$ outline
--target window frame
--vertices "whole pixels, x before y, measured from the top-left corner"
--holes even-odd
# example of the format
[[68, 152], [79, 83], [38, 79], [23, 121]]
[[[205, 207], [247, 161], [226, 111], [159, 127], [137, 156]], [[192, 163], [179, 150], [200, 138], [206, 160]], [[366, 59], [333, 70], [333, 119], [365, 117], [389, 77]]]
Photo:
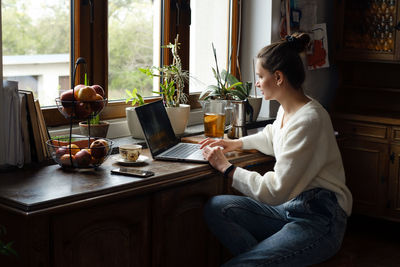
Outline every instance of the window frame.
[[[75, 62], [79, 56], [86, 58], [89, 84], [100, 84], [105, 90], [106, 95], [108, 95], [108, 34], [107, 36], [108, 23], [108, 19], [97, 19], [99, 18], [108, 18], [108, 1], [80, 0], [71, 0], [71, 48], [74, 47], [71, 51], [70, 70], [70, 83], [72, 86], [72, 72]], [[184, 69], [189, 69], [190, 29], [190, 0], [161, 0], [161, 38], [162, 44], [172, 43], [177, 33], [179, 33], [181, 46], [180, 55]], [[230, 30], [232, 55], [231, 64], [231, 72], [238, 77], [237, 58], [238, 21], [238, 8], [239, 0], [229, 0], [231, 5], [231, 14], [232, 26]], [[130, 103], [126, 104], [125, 101], [110, 101], [100, 114], [100, 119], [104, 120], [125, 117], [125, 108], [131, 106]], [[65, 119], [56, 107], [43, 107], [42, 111], [47, 126], [56, 126], [69, 124], [69, 120]], [[160, 46], [161, 58], [160, 65], [166, 65], [172, 63], [172, 56], [169, 49], [162, 49]], [[189, 95], [189, 103], [192, 108], [200, 108], [198, 100], [200, 93], [189, 94], [189, 84], [185, 88], [185, 93]], [[83, 68], [80, 64], [77, 69], [74, 85], [84, 83], [84, 72]], [[146, 97], [145, 102], [151, 102], [160, 99], [160, 97]], [[91, 24], [91, 10], [92, 10], [93, 19]], [[177, 14], [181, 15], [177, 20]]]

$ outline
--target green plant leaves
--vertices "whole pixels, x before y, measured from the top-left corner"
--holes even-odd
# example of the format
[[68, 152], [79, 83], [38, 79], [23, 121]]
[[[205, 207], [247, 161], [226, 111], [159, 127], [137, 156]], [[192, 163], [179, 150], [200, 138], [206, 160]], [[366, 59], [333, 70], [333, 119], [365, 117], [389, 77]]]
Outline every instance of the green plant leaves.
[[[6, 255], [7, 256], [12, 255], [17, 256], [17, 254], [15, 250], [11, 247], [13, 243], [14, 242], [9, 242], [7, 243], [1, 240], [0, 241], [0, 254]], [[0, 225], [0, 235], [6, 235], [7, 232], [5, 227], [2, 225]]]
[[126, 105], [129, 101], [132, 101], [131, 105], [134, 106], [136, 105], [136, 103], [140, 106], [144, 104], [145, 104], [143, 97], [138, 93], [138, 89], [136, 88], [135, 88], [130, 91], [126, 89], [125, 91], [128, 96], [125, 101]]

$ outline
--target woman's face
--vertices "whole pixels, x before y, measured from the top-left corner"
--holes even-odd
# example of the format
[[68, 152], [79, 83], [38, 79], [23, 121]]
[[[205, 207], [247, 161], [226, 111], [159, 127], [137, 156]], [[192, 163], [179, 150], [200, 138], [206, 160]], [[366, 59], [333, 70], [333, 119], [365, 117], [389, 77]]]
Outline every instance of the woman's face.
[[260, 88], [261, 92], [264, 96], [265, 101], [266, 100], [272, 100], [276, 99], [276, 95], [278, 92], [279, 86], [277, 85], [277, 81], [275, 75], [270, 72], [262, 67], [260, 59], [257, 59], [256, 68], [256, 74], [258, 77], [258, 79], [256, 83], [256, 87]]

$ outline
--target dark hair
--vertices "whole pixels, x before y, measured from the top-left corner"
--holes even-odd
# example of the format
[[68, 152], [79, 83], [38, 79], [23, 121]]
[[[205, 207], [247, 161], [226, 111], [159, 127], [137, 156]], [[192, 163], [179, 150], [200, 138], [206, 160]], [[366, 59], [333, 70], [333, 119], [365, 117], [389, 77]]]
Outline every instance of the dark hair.
[[300, 89], [305, 79], [305, 70], [299, 53], [305, 51], [310, 41], [309, 35], [305, 33], [295, 33], [278, 42], [273, 43], [261, 49], [258, 54], [257, 57], [261, 62], [262, 67], [272, 73], [278, 70], [282, 71], [285, 75], [292, 86], [297, 89]]

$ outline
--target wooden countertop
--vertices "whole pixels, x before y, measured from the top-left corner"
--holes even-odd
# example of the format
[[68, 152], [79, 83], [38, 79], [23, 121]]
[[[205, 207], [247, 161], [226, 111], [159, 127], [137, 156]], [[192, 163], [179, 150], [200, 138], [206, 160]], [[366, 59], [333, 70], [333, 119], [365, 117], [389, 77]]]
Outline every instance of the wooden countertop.
[[[149, 157], [148, 164], [137, 168], [154, 171], [156, 175], [148, 178], [140, 178], [111, 174], [110, 170], [119, 166], [116, 162], [117, 155], [111, 155], [98, 169], [89, 171], [71, 170], [64, 170], [58, 165], [47, 166], [35, 169], [25, 169], [1, 174], [0, 183], [0, 205], [9, 210], [27, 215], [47, 212], [60, 207], [69, 207], [93, 200], [122, 197], [127, 194], [140, 194], [178, 183], [199, 179], [215, 172], [213, 168], [207, 164], [155, 161], [151, 158], [149, 150], [145, 149], [142, 154]], [[273, 158], [254, 151], [235, 151], [227, 154], [229, 160], [239, 166], [244, 167], [273, 161]]]
[[349, 113], [343, 112], [336, 112], [331, 114], [332, 118], [337, 119], [355, 120], [356, 121], [375, 123], [394, 125], [400, 125], [400, 117], [396, 117], [392, 115], [384, 114], [376, 114], [373, 115], [365, 114]]

